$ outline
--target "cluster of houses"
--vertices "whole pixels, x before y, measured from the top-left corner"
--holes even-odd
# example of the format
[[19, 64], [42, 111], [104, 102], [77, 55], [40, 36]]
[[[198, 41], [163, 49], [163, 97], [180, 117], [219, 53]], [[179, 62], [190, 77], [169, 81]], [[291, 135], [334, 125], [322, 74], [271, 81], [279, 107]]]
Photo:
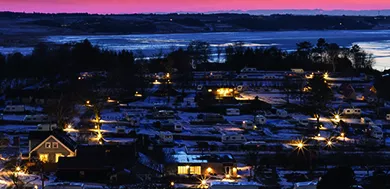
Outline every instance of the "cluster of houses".
[[[78, 118], [78, 124], [68, 124], [66, 128], [58, 128], [56, 119], [33, 108], [58, 100], [60, 95], [52, 92], [48, 95], [44, 90], [23, 90], [8, 93], [0, 119], [2, 125], [14, 124], [34, 127], [21, 135], [19, 141], [15, 140], [12, 145], [22, 148], [26, 145], [28, 149], [22, 153], [23, 158], [33, 170], [39, 161], [44, 163], [44, 172], [55, 172], [57, 181], [80, 182], [95, 182], [122, 185], [137, 183], [153, 183], [172, 187], [182, 183], [194, 183], [213, 188], [232, 188], [242, 186], [249, 188], [258, 188], [261, 184], [249, 181], [245, 177], [252, 174], [245, 157], [247, 152], [254, 149], [270, 156], [277, 153], [290, 153], [294, 151], [288, 143], [294, 138], [305, 137], [323, 142], [321, 138], [329, 130], [343, 137], [340, 142], [345, 142], [357, 140], [353, 135], [359, 132], [351, 131], [339, 131], [337, 126], [348, 125], [349, 128], [361, 128], [372, 138], [384, 141], [387, 136], [385, 130], [390, 118], [386, 105], [381, 113], [380, 123], [372, 120], [369, 108], [360, 105], [379, 101], [375, 89], [368, 77], [357, 78], [355, 82], [344, 82], [350, 78], [344, 78], [318, 72], [310, 73], [297, 68], [287, 72], [259, 71], [253, 68], [245, 68], [238, 73], [217, 71], [213, 72], [194, 72], [193, 89], [187, 91], [188, 95], [182, 98], [182, 105], [174, 105], [168, 99], [166, 105], [155, 104], [153, 99], [167, 99], [171, 94], [173, 99], [179, 94], [172, 88], [178, 88], [170, 80], [165, 84], [174, 86], [168, 90], [157, 80], [169, 80], [172, 76], [165, 73], [152, 74], [148, 75], [154, 85], [150, 94], [156, 98], [145, 99], [142, 94], [136, 92], [137, 102], [124, 103], [119, 99], [108, 98], [109, 106], [102, 110], [101, 120], [96, 123], [93, 116], [84, 122]], [[284, 99], [285, 94], [279, 89], [287, 79], [296, 83], [303, 88], [305, 82], [317, 74], [322, 74], [337, 93], [337, 99], [331, 103], [336, 104], [348, 99], [359, 106], [337, 107], [342, 108], [340, 112], [324, 115], [318, 120], [322, 126], [315, 130], [313, 126], [317, 124], [317, 119], [280, 106], [272, 98]], [[211, 94], [218, 104], [198, 113], [197, 99]], [[80, 73], [78, 80], [84, 80], [96, 77], [103, 77], [105, 73]], [[81, 109], [87, 109], [93, 106], [88, 102]], [[201, 182], [197, 181], [190, 181], [190, 178], [199, 178]], [[9, 131], [14, 137], [20, 133]], [[253, 106], [260, 110], [252, 111]], [[205, 181], [205, 177], [214, 181]], [[226, 78], [232, 78], [227, 83]], [[26, 137], [28, 142], [22, 142]], [[309, 136], [313, 132], [316, 136]]]

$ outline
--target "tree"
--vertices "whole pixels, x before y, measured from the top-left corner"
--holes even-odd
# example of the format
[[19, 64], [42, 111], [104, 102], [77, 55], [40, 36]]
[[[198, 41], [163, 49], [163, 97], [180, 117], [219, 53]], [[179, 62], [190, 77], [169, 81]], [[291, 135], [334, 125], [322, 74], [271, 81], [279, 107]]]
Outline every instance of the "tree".
[[308, 85], [306, 87], [308, 90], [308, 105], [316, 109], [321, 109], [325, 108], [327, 103], [332, 99], [333, 95], [331, 88], [329, 86], [323, 76], [314, 75], [313, 78], [308, 81]]
[[206, 42], [200, 41], [193, 41], [188, 45], [187, 50], [192, 60], [193, 60], [195, 64], [208, 63], [211, 53], [210, 44]]
[[30, 183], [39, 178], [36, 177], [32, 179], [30, 178], [32, 177], [27, 177], [26, 178], [25, 173], [27, 173], [27, 168], [21, 165], [20, 163], [20, 159], [18, 158], [13, 158], [9, 159], [3, 160], [1, 162], [4, 166], [1, 172], [0, 178], [3, 180], [7, 181], [10, 183], [7, 187], [7, 189], [24, 189], [26, 185], [30, 184]]
[[311, 43], [307, 41], [303, 41], [305, 42], [301, 42], [296, 44], [297, 48], [297, 55], [303, 59], [308, 59], [309, 56], [311, 52], [313, 47]]
[[314, 115], [317, 120], [317, 129], [319, 132], [320, 126], [320, 114], [321, 110], [325, 108], [328, 102], [332, 99], [333, 95], [331, 88], [330, 88], [326, 82], [326, 81], [323, 76], [316, 76], [316, 75], [311, 79], [310, 79], [307, 86], [306, 87], [308, 90], [308, 97], [307, 95], [308, 104], [307, 104], [311, 110], [314, 114]]
[[78, 112], [75, 107], [76, 103], [76, 102], [72, 95], [70, 94], [61, 94], [61, 95], [58, 100], [55, 101], [44, 106], [43, 111], [55, 120], [59, 128], [64, 129], [66, 125], [67, 124], [71, 124], [72, 119]]
[[368, 69], [372, 69], [372, 67], [375, 63], [373, 55], [371, 53], [367, 53], [363, 50], [357, 45], [353, 45], [350, 50], [349, 53], [350, 53], [350, 57], [353, 63], [353, 66], [357, 69], [363, 68], [363, 69], [367, 68]]
[[[259, 151], [249, 151], [248, 153], [247, 151], [245, 158], [248, 165], [249, 167], [250, 165], [250, 177], [252, 180], [252, 177], [256, 178], [258, 170], [259, 169], [261, 165], [260, 160], [260, 156], [258, 152]], [[251, 174], [254, 173], [253, 175]]]
[[217, 59], [217, 63], [220, 63], [221, 61], [221, 55], [223, 51], [223, 49], [221, 45], [219, 45], [216, 47]]
[[333, 70], [334, 73], [336, 71], [336, 67], [337, 59], [339, 58], [340, 52], [340, 48], [337, 44], [333, 43], [332, 43], [328, 45], [327, 53], [328, 57], [328, 63], [332, 64]]
[[322, 177], [317, 186], [317, 189], [350, 189], [350, 187], [356, 183], [355, 179], [354, 178], [354, 171], [349, 167], [339, 167], [331, 169]]

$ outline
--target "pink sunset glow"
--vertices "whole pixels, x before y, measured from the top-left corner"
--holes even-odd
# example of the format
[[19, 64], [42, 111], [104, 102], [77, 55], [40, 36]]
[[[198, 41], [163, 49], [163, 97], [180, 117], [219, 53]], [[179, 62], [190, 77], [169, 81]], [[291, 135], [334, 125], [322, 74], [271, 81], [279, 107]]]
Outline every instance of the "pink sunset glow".
[[101, 13], [130, 13], [153, 12], [197, 11], [195, 12], [225, 10], [242, 10], [265, 9], [325, 9], [323, 10], [340, 9], [356, 10], [389, 9], [390, 7], [390, 1], [386, 0], [306, 0], [0, 0], [0, 11], [14, 11], [37, 12], [78, 12]]

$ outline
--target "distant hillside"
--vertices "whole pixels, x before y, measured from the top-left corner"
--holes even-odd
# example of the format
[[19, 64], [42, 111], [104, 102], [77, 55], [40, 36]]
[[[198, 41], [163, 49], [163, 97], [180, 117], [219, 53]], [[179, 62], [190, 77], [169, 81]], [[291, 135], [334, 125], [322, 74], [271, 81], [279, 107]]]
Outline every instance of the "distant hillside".
[[303, 15], [319, 15], [340, 16], [344, 16], [342, 15], [351, 16], [390, 16], [390, 9], [378, 10], [343, 10], [341, 9], [337, 10], [333, 10], [311, 9], [280, 9], [278, 10], [252, 10], [242, 11], [244, 10], [217, 11], [207, 12], [212, 14], [224, 12], [233, 13], [249, 14], [254, 15], [265, 15], [282, 14]]
[[[390, 29], [390, 19], [384, 16], [340, 16], [314, 15], [303, 15], [275, 14], [266, 16], [260, 15], [224, 13], [206, 14], [134, 14], [112, 15], [82, 14], [52, 14], [0, 12], [0, 31], [0, 45], [6, 43], [8, 39], [6, 36], [19, 36], [24, 35], [35, 36], [58, 35], [89, 34], [127, 34], [150, 33], [183, 33], [206, 32], [228, 32], [251, 31], [274, 31], [297, 30], [357, 30]], [[13, 38], [10, 43], [15, 43]], [[246, 11], [255, 13], [257, 11]]]

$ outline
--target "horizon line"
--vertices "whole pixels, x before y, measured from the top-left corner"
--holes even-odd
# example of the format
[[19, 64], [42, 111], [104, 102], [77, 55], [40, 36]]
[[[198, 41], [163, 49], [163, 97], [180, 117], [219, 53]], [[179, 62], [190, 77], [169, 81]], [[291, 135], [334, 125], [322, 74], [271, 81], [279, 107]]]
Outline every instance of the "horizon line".
[[[282, 11], [311, 11], [314, 13], [310, 15], [330, 15], [328, 14], [322, 14], [319, 12], [333, 12], [342, 11], [354, 13], [365, 12], [378, 12], [378, 14], [382, 11], [388, 11], [390, 16], [390, 8], [388, 9], [364, 9], [360, 10], [350, 9], [251, 9], [245, 10], [239, 9], [221, 10], [199, 11], [171, 11], [163, 12], [159, 11], [153, 12], [133, 12], [119, 13], [121, 12], [113, 13], [115, 12], [110, 13], [84, 12], [56, 12], [36, 11], [38, 12], [32, 11], [18, 11], [4, 10], [0, 10], [0, 13], [33, 14], [80, 14], [101, 15], [123, 15], [146, 14], [201, 14], [244, 14], [257, 15], [251, 12], [259, 11], [257, 12], [266, 11], [264, 12], [271, 11], [275, 12]], [[282, 13], [272, 13], [275, 14], [292, 14], [290, 13], [286, 13], [280, 12]], [[317, 10], [320, 14], [315, 14]], [[387, 15], [376, 15], [379, 16], [385, 16]], [[360, 16], [365, 16], [364, 14]], [[308, 15], [310, 14], [305, 14]]]

